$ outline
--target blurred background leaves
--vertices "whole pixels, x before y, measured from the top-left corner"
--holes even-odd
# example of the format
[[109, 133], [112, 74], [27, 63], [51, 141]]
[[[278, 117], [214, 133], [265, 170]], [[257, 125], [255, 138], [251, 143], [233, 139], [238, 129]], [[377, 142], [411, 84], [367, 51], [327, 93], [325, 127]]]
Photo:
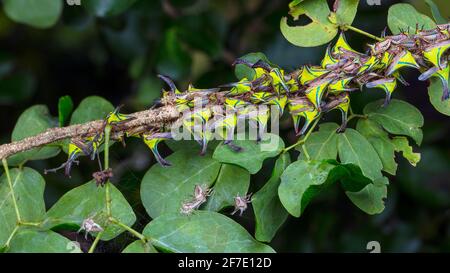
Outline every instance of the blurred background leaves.
[[[3, 116], [1, 126], [0, 143], [9, 142], [15, 124], [22, 112], [33, 104], [46, 104], [52, 116], [58, 116], [60, 96], [70, 95], [76, 107], [87, 96], [98, 95], [109, 100], [114, 106], [125, 104], [124, 112], [138, 111], [150, 107], [160, 95], [162, 84], [156, 77], [157, 73], [167, 74], [174, 78], [180, 86], [185, 87], [191, 82], [198, 88], [212, 87], [236, 80], [231, 64], [236, 58], [252, 52], [262, 52], [274, 63], [288, 70], [296, 69], [303, 64], [317, 64], [322, 57], [326, 45], [313, 48], [298, 48], [288, 42], [280, 32], [280, 19], [288, 13], [289, 0], [264, 1], [260, 0], [168, 0], [156, 1], [134, 0], [82, 0], [76, 5], [77, 0], [59, 1], [3, 0], [0, 13], [0, 105]], [[423, 145], [420, 149], [422, 160], [415, 169], [404, 159], [400, 160], [396, 178], [391, 176], [386, 209], [381, 215], [370, 216], [357, 209], [337, 187], [332, 187], [313, 200], [300, 219], [290, 217], [276, 234], [271, 244], [278, 252], [299, 251], [308, 252], [347, 251], [366, 252], [366, 244], [373, 240], [380, 241], [382, 252], [450, 251], [450, 124], [447, 117], [436, 111], [428, 99], [427, 84], [416, 80], [417, 72], [412, 72], [406, 77], [412, 86], [400, 88], [393, 96], [408, 101], [421, 110], [425, 117]], [[154, 160], [139, 141], [129, 140], [126, 149], [116, 145], [111, 154], [115, 171], [114, 182], [133, 206], [142, 229], [150, 221], [141, 204], [139, 192], [140, 180]], [[385, 0], [380, 6], [371, 6], [362, 0], [353, 25], [378, 36], [387, 25], [387, 11], [390, 5], [401, 2], [412, 3], [418, 11], [431, 17], [431, 10], [424, 0], [404, 1]], [[73, 169], [71, 180], [59, 173], [46, 176], [46, 203], [47, 209], [66, 192], [90, 179], [96, 165], [83, 157], [80, 167]], [[270, 178], [273, 162], [265, 162], [262, 171], [251, 178], [250, 192], [256, 192]], [[361, 113], [363, 108], [368, 102], [381, 98], [383, 94], [368, 91], [353, 96], [354, 110]], [[62, 152], [57, 158], [30, 162], [31, 166], [41, 172], [46, 168], [57, 166], [67, 158]], [[250, 209], [241, 217], [232, 217], [254, 234], [255, 226], [253, 213]], [[348, 32], [347, 39], [356, 50], [365, 51], [367, 38]], [[280, 131], [288, 147], [295, 140], [290, 122], [284, 122]], [[434, 0], [446, 21], [450, 15], [449, 3], [445, 0]], [[104, 245], [105, 251], [118, 251], [123, 250], [113, 242]], [[162, 154], [167, 155], [170, 150], [162, 146]], [[332, 121], [338, 120], [332, 115], [325, 119]]]

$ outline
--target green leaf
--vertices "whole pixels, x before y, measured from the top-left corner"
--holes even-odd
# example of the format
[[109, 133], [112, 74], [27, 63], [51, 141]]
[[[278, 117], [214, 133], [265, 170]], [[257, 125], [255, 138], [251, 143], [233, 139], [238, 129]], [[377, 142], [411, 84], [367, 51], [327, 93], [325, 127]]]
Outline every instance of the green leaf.
[[127, 246], [122, 252], [123, 253], [158, 253], [156, 249], [149, 243], [145, 243], [140, 240], [137, 240]]
[[338, 32], [337, 26], [331, 23], [328, 18], [330, 11], [326, 0], [306, 0], [297, 2], [297, 5], [290, 5], [291, 8], [290, 13], [296, 21], [300, 15], [305, 15], [313, 21], [305, 26], [289, 26], [287, 22], [286, 16], [281, 19], [280, 26], [281, 31], [285, 38], [291, 43], [297, 46], [306, 47], [312, 47], [322, 45], [332, 40]]
[[373, 182], [373, 184], [369, 184], [359, 192], [355, 192], [347, 191], [346, 194], [349, 198], [355, 205], [366, 213], [371, 215], [380, 213], [385, 209], [384, 200], [387, 196], [387, 187], [388, 181], [386, 177], [380, 177]]
[[250, 181], [250, 175], [248, 171], [238, 166], [227, 164], [222, 164], [216, 181], [214, 185], [212, 197], [211, 195], [208, 200], [206, 204], [205, 209], [215, 211], [219, 211], [226, 207], [230, 206], [234, 206], [234, 198], [237, 196], [242, 196], [246, 195], [249, 187]]
[[67, 123], [74, 107], [73, 102], [70, 96], [66, 95], [67, 96], [60, 97], [59, 102], [58, 100], [59, 126], [61, 127], [65, 126]]
[[5, 13], [11, 20], [28, 25], [39, 28], [47, 28], [52, 26], [56, 23], [60, 16], [62, 12], [63, 5], [63, 1], [47, 0], [42, 0], [38, 1], [32, 0], [3, 0], [4, 9]]
[[288, 153], [283, 153], [277, 160], [269, 180], [252, 198], [252, 204], [255, 216], [256, 224], [256, 229], [255, 236], [257, 240], [265, 242], [270, 242], [275, 235], [277, 231], [287, 218], [288, 214], [284, 208], [278, 196], [278, 188], [280, 184], [280, 177], [284, 171], [291, 162], [290, 157]]
[[32, 229], [20, 229], [17, 233], [13, 238], [7, 252], [14, 253], [81, 253], [82, 251], [78, 248], [77, 244], [62, 236], [52, 231], [40, 231]]
[[215, 212], [207, 211], [199, 211], [190, 216], [181, 215], [178, 213], [164, 214], [150, 222], [145, 228], [143, 234], [152, 239], [153, 245], [166, 251], [173, 252], [198, 253], [270, 253], [275, 251], [269, 246], [258, 242], [240, 225], [224, 215]]
[[359, 0], [339, 0], [336, 12], [336, 17], [338, 25], [351, 25], [356, 15], [359, 2]]
[[432, 19], [425, 15], [420, 13], [410, 4], [401, 3], [393, 5], [389, 8], [388, 15], [388, 24], [389, 28], [394, 35], [401, 33], [401, 30], [414, 34], [416, 29], [417, 23], [420, 29], [422, 27], [426, 30], [432, 29], [436, 27], [435, 23]]
[[340, 180], [341, 185], [344, 190], [352, 192], [356, 192], [360, 191], [368, 185], [372, 184], [372, 180], [364, 176], [359, 166], [352, 164], [340, 164], [336, 162], [327, 161], [332, 164], [335, 165], [334, 169], [330, 171], [329, 179]]
[[436, 110], [445, 115], [450, 116], [450, 99], [444, 100], [441, 99], [443, 90], [442, 84], [440, 80], [436, 78], [432, 78], [430, 79], [431, 83], [428, 89], [428, 93], [432, 104]]
[[325, 188], [336, 180], [328, 179], [327, 180], [329, 172], [335, 167], [333, 165], [325, 161], [305, 161], [301, 160], [293, 163], [288, 166], [281, 176], [281, 182], [278, 191], [280, 200], [283, 205], [290, 214], [296, 217], [300, 217], [308, 203]]
[[174, 212], [179, 213], [182, 203], [192, 198], [194, 191], [195, 185], [202, 185], [210, 187], [216, 179], [220, 168], [220, 163], [213, 159], [209, 152], [204, 156], [199, 156], [198, 154], [188, 150], [180, 150], [167, 157], [167, 160], [173, 164], [169, 167], [163, 167], [158, 164], [153, 165], [147, 172], [142, 180], [141, 187], [141, 200], [148, 214], [153, 218], [155, 218], [162, 214]]
[[[338, 151], [337, 150], [337, 143], [338, 135], [335, 131], [340, 127], [335, 123], [324, 123], [319, 125], [320, 126], [318, 131], [312, 133], [307, 140], [304, 145], [309, 155], [311, 160], [317, 160], [336, 159]], [[304, 153], [300, 153], [299, 159], [306, 160]], [[296, 149], [301, 152], [302, 151], [302, 147], [297, 147]]]
[[[12, 133], [11, 141], [18, 141], [31, 136], [34, 136], [47, 130], [57, 125], [56, 121], [49, 113], [47, 106], [43, 105], [34, 105], [23, 112], [17, 121]], [[37, 160], [50, 158], [56, 156], [60, 151], [59, 147], [44, 146], [32, 149], [28, 151], [13, 155], [8, 160], [9, 165], [15, 165], [22, 164], [28, 160]]]
[[[252, 174], [257, 173], [262, 167], [263, 161], [268, 158], [274, 157], [280, 153], [284, 148], [284, 142], [279, 136], [272, 134], [265, 134], [260, 142], [258, 143], [254, 140], [237, 140], [233, 143], [243, 149], [238, 152], [232, 150], [229, 146], [221, 144], [218, 146], [214, 152], [213, 158], [223, 163], [228, 163], [240, 166], [248, 170]], [[237, 139], [240, 139], [239, 135]]]
[[410, 136], [419, 145], [421, 144], [423, 137], [423, 133], [420, 127], [422, 127], [424, 123], [424, 119], [420, 111], [412, 105], [404, 101], [393, 99], [387, 107], [381, 107], [382, 101], [377, 101], [367, 104], [364, 110], [364, 114], [368, 115], [369, 119], [377, 122], [387, 131], [392, 134]]
[[117, 15], [123, 12], [129, 8], [137, 0], [90, 0], [82, 2], [82, 5], [86, 7], [89, 11], [93, 13], [99, 17], [104, 17]]
[[381, 161], [377, 153], [369, 142], [359, 133], [356, 130], [348, 128], [345, 132], [339, 135], [338, 145], [339, 157], [342, 163], [351, 163], [356, 165], [360, 167], [362, 172], [364, 176], [373, 180], [378, 179], [381, 175], [381, 170], [383, 166]]
[[[107, 221], [105, 187], [98, 187], [94, 181], [91, 181], [71, 190], [62, 196], [58, 201], [47, 213], [47, 218], [45, 224], [46, 227], [51, 228], [68, 224], [81, 226], [83, 221], [90, 217], [105, 230], [101, 238], [103, 240], [110, 240], [121, 234], [124, 230], [117, 226], [111, 224]], [[112, 216], [128, 226], [132, 226], [137, 219], [131, 207], [120, 191], [111, 183], [110, 188]]]
[[395, 148], [395, 151], [400, 152], [402, 152], [403, 157], [407, 159], [412, 166], [416, 166], [418, 162], [419, 162], [421, 158], [421, 154], [419, 153], [414, 153], [411, 146], [409, 144], [409, 140], [405, 137], [394, 137], [392, 141], [393, 144]]
[[383, 170], [395, 176], [397, 168], [397, 164], [395, 161], [395, 154], [394, 145], [389, 137], [387, 132], [384, 131], [378, 123], [369, 119], [360, 119], [357, 124], [357, 130], [370, 142], [377, 153], [381, 161], [383, 166]]
[[448, 23], [448, 20], [444, 18], [441, 14], [437, 5], [431, 0], [425, 0], [426, 4], [430, 7], [434, 20], [439, 24], [444, 24]]
[[103, 98], [98, 96], [89, 96], [81, 101], [79, 105], [75, 110], [72, 115], [70, 123], [71, 125], [76, 124], [80, 124], [85, 123], [90, 121], [104, 119], [108, 114], [114, 110], [114, 106], [110, 102]]
[[[243, 78], [247, 78], [249, 80], [253, 79], [255, 73], [254, 69], [242, 64], [236, 64], [234, 72], [236, 77], [240, 80]], [[264, 53], [258, 52], [254, 52], [256, 53], [249, 53], [239, 58], [240, 59], [245, 60], [251, 63], [255, 63], [260, 60], [261, 60], [271, 65], [275, 65], [274, 64], [270, 62]]]
[[[26, 167], [20, 170], [16, 168], [10, 170], [10, 174], [15, 197], [22, 222], [39, 222], [43, 220], [45, 216], [44, 192], [45, 182], [42, 176], [37, 171]], [[0, 247], [4, 245], [14, 229], [17, 223], [17, 219], [11, 192], [7, 180], [6, 174], [3, 174], [0, 178]]]

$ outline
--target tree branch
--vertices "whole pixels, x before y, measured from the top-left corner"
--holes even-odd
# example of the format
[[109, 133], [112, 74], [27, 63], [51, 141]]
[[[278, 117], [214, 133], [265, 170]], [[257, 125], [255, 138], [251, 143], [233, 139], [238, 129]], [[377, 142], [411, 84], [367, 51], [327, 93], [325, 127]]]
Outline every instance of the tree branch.
[[[41, 134], [10, 143], [1, 145], [0, 148], [0, 161], [12, 155], [38, 147], [56, 142], [65, 139], [79, 137], [85, 137], [94, 135], [103, 129], [104, 120], [97, 120], [86, 123], [57, 128], [52, 128], [47, 130]], [[111, 133], [111, 138], [116, 139], [128, 131], [132, 130], [134, 131], [145, 130], [152, 127], [160, 127], [165, 124], [171, 123], [180, 117], [180, 112], [173, 106], [166, 106], [160, 108], [141, 111], [129, 115], [135, 118], [134, 119], [120, 126], [114, 127]]]

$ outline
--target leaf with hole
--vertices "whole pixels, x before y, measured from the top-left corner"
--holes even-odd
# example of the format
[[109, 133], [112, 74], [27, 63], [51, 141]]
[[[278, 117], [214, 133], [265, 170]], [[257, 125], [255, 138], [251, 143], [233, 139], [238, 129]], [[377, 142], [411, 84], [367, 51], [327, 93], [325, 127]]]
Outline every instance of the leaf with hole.
[[[244, 78], [247, 78], [247, 80], [252, 80], [255, 74], [255, 70], [243, 64], [237, 64], [235, 67], [234, 72], [237, 78], [240, 80]], [[265, 62], [272, 66], [276, 66], [274, 64], [270, 62], [264, 53], [258, 52], [254, 52], [256, 53], [249, 53], [239, 58], [239, 59], [247, 61], [252, 64], [256, 63], [260, 60]]]
[[77, 245], [65, 237], [55, 232], [48, 230], [44, 231], [32, 229], [20, 229], [17, 233], [13, 238], [9, 247], [6, 252], [13, 253], [80, 253], [82, 252]]
[[411, 137], [419, 145], [421, 144], [423, 137], [422, 127], [424, 123], [424, 119], [420, 111], [412, 105], [404, 101], [393, 99], [387, 107], [382, 107], [382, 101], [377, 101], [367, 104], [364, 109], [364, 113], [372, 120], [375, 121], [383, 127], [388, 132], [395, 135], [403, 135]]
[[359, 2], [359, 0], [340, 0], [336, 2], [337, 4], [336, 16], [337, 24], [340, 25], [351, 25], [356, 15]]

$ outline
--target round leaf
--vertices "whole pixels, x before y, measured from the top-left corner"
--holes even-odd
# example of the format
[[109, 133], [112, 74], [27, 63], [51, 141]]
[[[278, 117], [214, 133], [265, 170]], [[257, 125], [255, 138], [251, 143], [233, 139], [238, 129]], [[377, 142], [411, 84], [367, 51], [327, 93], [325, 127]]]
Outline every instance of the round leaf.
[[172, 252], [219, 253], [269, 253], [275, 251], [269, 246], [258, 242], [240, 225], [224, 215], [215, 212], [207, 211], [199, 211], [190, 216], [180, 215], [179, 213], [165, 214], [151, 221], [144, 229], [143, 234], [152, 239], [153, 245], [166, 251]]
[[337, 3], [338, 3], [336, 13], [336, 19], [338, 24], [341, 25], [351, 25], [356, 15], [359, 2], [359, 0], [338, 0]]
[[313, 21], [306, 26], [288, 26], [286, 17], [281, 18], [280, 27], [281, 31], [285, 38], [292, 44], [303, 47], [312, 47], [322, 45], [332, 40], [338, 32], [337, 26], [331, 23], [328, 19], [330, 11], [326, 0], [305, 0], [292, 7], [291, 8], [291, 13], [296, 20], [300, 15], [306, 15]]
[[404, 101], [398, 100], [392, 100], [387, 107], [382, 107], [382, 101], [376, 101], [366, 105], [364, 112], [371, 120], [375, 121], [391, 134], [402, 135], [408, 136], [415, 140], [415, 141], [419, 146], [421, 144], [423, 137], [423, 133], [420, 127], [422, 127], [424, 123], [424, 119], [420, 111], [412, 105]]
[[277, 160], [269, 180], [252, 198], [252, 204], [254, 211], [256, 223], [256, 227], [255, 236], [258, 241], [270, 242], [279, 228], [284, 223], [288, 216], [287, 212], [284, 208], [278, 196], [278, 188], [280, 184], [280, 177], [289, 164], [291, 163], [290, 158], [288, 153], [283, 153]]
[[394, 145], [388, 135], [381, 127], [379, 124], [369, 119], [360, 119], [357, 124], [357, 129], [370, 143], [373, 147], [377, 153], [381, 161], [383, 166], [383, 170], [395, 176], [397, 168], [397, 164], [395, 161], [395, 152]]
[[[57, 125], [56, 121], [49, 113], [47, 106], [43, 105], [34, 105], [23, 112], [17, 121], [12, 133], [11, 141], [18, 141], [31, 136], [34, 136], [47, 130]], [[28, 160], [37, 160], [49, 158], [57, 155], [60, 150], [58, 147], [43, 146], [41, 147], [32, 149], [28, 151], [13, 155], [8, 160], [8, 164], [13, 165], [22, 164]]]
[[227, 164], [222, 164], [221, 168], [213, 189], [213, 194], [209, 199], [205, 207], [207, 210], [218, 211], [226, 207], [230, 206], [234, 206], [234, 198], [237, 196], [242, 196], [246, 195], [249, 187], [250, 181], [250, 175], [248, 171], [238, 166]]
[[6, 15], [11, 19], [19, 23], [22, 23], [39, 28], [46, 28], [51, 26], [55, 24], [59, 18], [61, 14], [63, 6], [63, 1], [57, 0], [41, 0], [37, 1], [33, 0], [4, 0], [3, 2]]
[[[51, 228], [65, 224], [69, 224], [81, 226], [83, 221], [90, 217], [105, 230], [101, 238], [103, 240], [111, 240], [120, 234], [125, 230], [115, 225], [109, 224], [106, 218], [106, 199], [104, 187], [98, 187], [94, 181], [91, 181], [71, 190], [62, 196], [58, 201], [47, 213], [47, 217], [45, 226]], [[131, 207], [120, 191], [111, 183], [110, 188], [112, 216], [128, 226], [134, 225], [136, 217]]]
[[426, 30], [432, 29], [436, 27], [435, 23], [432, 19], [425, 15], [418, 12], [412, 5], [408, 4], [401, 3], [393, 5], [389, 8], [388, 15], [388, 24], [389, 28], [394, 35], [401, 33], [402, 30], [411, 33], [415, 33], [417, 23], [420, 29], [423, 27]]
[[[240, 80], [243, 78], [247, 78], [249, 80], [253, 79], [255, 73], [254, 69], [251, 68], [243, 64], [237, 64], [234, 71], [237, 78]], [[255, 63], [260, 60], [261, 60], [271, 65], [273, 65], [268, 59], [265, 54], [260, 52], [255, 52], [257, 53], [249, 53], [239, 58], [240, 59], [245, 60], [251, 63]]]
[[220, 163], [213, 159], [208, 152], [205, 156], [201, 156], [189, 150], [180, 150], [167, 157], [167, 160], [173, 164], [169, 167], [163, 167], [158, 164], [153, 165], [147, 172], [143, 178], [141, 185], [141, 199], [148, 214], [153, 218], [155, 218], [162, 214], [173, 212], [179, 213], [182, 203], [192, 198], [194, 191], [195, 185], [202, 185], [210, 187], [216, 179], [220, 168]]
[[[324, 123], [319, 125], [320, 126], [318, 131], [312, 133], [307, 140], [304, 145], [309, 155], [311, 160], [319, 160], [336, 159], [338, 151], [337, 150], [337, 143], [338, 135], [335, 131], [340, 127], [335, 123]], [[305, 160], [306, 156], [301, 152], [299, 159]], [[302, 152], [301, 146], [296, 148], [298, 151]]]
[[84, 99], [75, 110], [72, 115], [70, 123], [71, 125], [76, 124], [80, 124], [95, 120], [104, 119], [108, 114], [114, 110], [113, 105], [108, 101], [101, 97], [97, 96], [91, 96]]
[[324, 188], [334, 181], [327, 179], [329, 173], [335, 166], [324, 161], [305, 161], [301, 160], [293, 163], [288, 166], [281, 176], [281, 183], [278, 189], [280, 200], [283, 205], [290, 214], [296, 217], [300, 217], [308, 203]]
[[356, 130], [348, 128], [345, 132], [339, 135], [338, 145], [339, 157], [342, 163], [351, 163], [357, 165], [361, 170], [364, 176], [373, 180], [381, 177], [381, 170], [383, 166], [381, 161], [377, 153], [369, 142], [359, 133]]
[[140, 240], [137, 240], [127, 246], [122, 252], [123, 253], [157, 253], [157, 250], [149, 243], [145, 243]]
[[68, 122], [70, 115], [72, 112], [74, 105], [73, 107], [73, 102], [70, 96], [64, 96], [60, 98], [58, 102], [58, 110], [59, 116], [58, 114], [59, 122], [59, 126], [62, 127]]
[[[22, 221], [29, 222], [39, 222], [43, 220], [45, 215], [44, 190], [45, 182], [42, 176], [37, 171], [26, 167], [22, 169], [11, 169], [10, 172], [14, 194]], [[14, 229], [17, 222], [12, 195], [7, 180], [6, 174], [3, 174], [0, 178], [0, 246], [4, 245]]]

